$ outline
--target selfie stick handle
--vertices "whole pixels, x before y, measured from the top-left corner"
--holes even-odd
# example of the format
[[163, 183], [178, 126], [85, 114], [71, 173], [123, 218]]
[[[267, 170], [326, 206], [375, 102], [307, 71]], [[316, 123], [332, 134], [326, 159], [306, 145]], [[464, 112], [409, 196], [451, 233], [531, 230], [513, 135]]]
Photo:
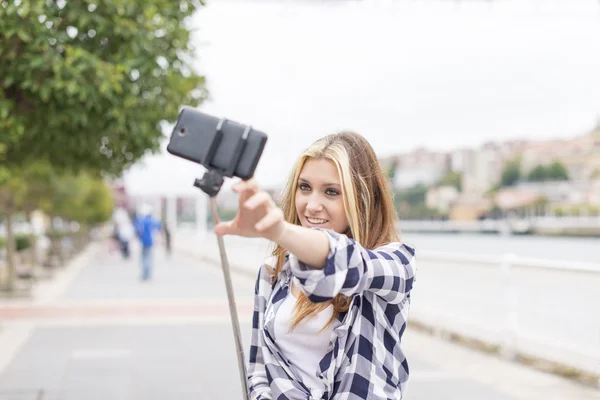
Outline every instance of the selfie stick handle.
[[[233, 328], [238, 360], [240, 377], [242, 384], [242, 389], [244, 394], [244, 398], [248, 399], [247, 377], [244, 354], [239, 323], [231, 279], [230, 268], [224, 246], [223, 235], [217, 235], [217, 238], [219, 247], [222, 266], [227, 293], [229, 301], [229, 305]], [[210, 200], [213, 218], [216, 224], [220, 222], [217, 205], [215, 197], [210, 197]]]

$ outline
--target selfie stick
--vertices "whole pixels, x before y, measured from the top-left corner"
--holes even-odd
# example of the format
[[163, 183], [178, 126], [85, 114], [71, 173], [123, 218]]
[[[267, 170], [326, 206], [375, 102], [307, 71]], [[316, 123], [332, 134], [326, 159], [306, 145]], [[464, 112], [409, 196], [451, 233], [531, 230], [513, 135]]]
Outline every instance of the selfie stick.
[[[220, 222], [216, 200], [216, 196], [220, 190], [224, 181], [224, 177], [232, 177], [234, 173], [246, 143], [246, 140], [252, 128], [247, 126], [236, 147], [234, 155], [227, 169], [226, 170], [210, 169], [206, 171], [201, 179], [196, 179], [194, 185], [206, 193], [210, 199], [211, 209], [215, 225]], [[249, 395], [247, 385], [247, 377], [244, 354], [241, 338], [239, 322], [231, 280], [230, 268], [224, 246], [223, 235], [217, 235], [217, 239], [219, 247], [223, 273], [229, 302], [229, 306], [238, 358], [239, 370], [244, 399], [249, 399]], [[215, 137], [216, 140], [211, 144], [205, 165], [209, 165], [216, 151], [217, 144], [222, 134], [221, 129], [225, 120], [221, 119], [216, 129], [217, 133]]]

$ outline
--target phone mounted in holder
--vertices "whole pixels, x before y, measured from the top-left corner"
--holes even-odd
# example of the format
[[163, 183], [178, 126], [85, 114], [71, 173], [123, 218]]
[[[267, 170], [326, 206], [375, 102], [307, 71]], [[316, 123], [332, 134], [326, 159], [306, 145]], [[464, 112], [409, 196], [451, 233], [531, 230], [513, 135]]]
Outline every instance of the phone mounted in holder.
[[224, 169], [212, 167], [211, 163], [223, 135], [223, 126], [228, 120], [222, 117], [217, 125], [214, 137], [209, 146], [205, 161], [205, 165], [209, 166], [201, 179], [195, 179], [194, 186], [201, 189], [210, 197], [215, 197], [218, 193], [224, 182], [224, 177], [233, 177], [244, 150], [248, 136], [253, 128], [248, 125], [238, 140], [233, 156], [230, 161], [228, 166]]

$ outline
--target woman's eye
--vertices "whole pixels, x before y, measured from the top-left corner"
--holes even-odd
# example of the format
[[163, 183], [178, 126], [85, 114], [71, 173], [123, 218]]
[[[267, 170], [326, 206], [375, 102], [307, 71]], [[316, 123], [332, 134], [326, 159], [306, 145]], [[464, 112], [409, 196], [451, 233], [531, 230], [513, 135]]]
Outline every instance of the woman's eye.
[[327, 195], [334, 196], [340, 195], [339, 194], [339, 192], [337, 190], [333, 189], [329, 189], [326, 191]]
[[304, 190], [309, 190], [310, 188], [307, 184], [303, 183], [302, 183], [297, 186], [301, 189], [299, 190], [306, 191]]

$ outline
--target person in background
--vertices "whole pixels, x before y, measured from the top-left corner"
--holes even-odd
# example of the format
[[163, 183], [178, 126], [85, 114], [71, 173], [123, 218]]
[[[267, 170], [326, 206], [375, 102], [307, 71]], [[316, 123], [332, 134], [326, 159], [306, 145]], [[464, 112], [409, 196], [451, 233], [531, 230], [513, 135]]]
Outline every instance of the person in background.
[[130, 217], [126, 210], [120, 207], [115, 210], [113, 218], [113, 233], [112, 237], [119, 249], [124, 259], [128, 259], [130, 255], [129, 243], [135, 236], [135, 230]]
[[141, 279], [143, 281], [150, 280], [152, 273], [152, 250], [154, 243], [154, 231], [161, 231], [161, 223], [152, 217], [152, 207], [147, 204], [143, 204], [140, 209], [139, 215], [136, 217], [135, 224], [136, 232], [141, 244], [141, 266], [142, 270]]
[[135, 231], [133, 226], [129, 220], [120, 223], [118, 229], [118, 240], [120, 245], [121, 253], [124, 259], [129, 259], [130, 255], [130, 249], [129, 245], [131, 240], [135, 238]]

